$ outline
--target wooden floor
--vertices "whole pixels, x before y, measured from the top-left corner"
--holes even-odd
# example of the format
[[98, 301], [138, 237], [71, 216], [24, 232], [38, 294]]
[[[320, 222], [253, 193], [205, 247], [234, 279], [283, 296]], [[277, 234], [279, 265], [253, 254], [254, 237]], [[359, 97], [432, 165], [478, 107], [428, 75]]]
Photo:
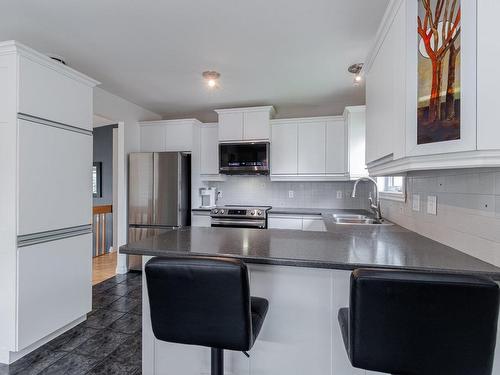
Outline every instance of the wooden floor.
[[93, 258], [93, 265], [92, 284], [94, 285], [99, 283], [114, 276], [116, 271], [117, 252], [112, 252], [107, 254], [96, 257]]

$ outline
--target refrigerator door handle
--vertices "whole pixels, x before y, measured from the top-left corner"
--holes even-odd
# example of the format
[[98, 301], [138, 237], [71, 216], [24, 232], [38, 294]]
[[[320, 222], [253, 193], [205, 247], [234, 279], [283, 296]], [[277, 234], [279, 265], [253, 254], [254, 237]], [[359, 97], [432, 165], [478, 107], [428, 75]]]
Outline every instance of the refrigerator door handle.
[[159, 155], [156, 151], [154, 154], [153, 152], [153, 195], [152, 224], [157, 224], [157, 211], [159, 206], [158, 201], [158, 187], [159, 175], [158, 177], [159, 169]]

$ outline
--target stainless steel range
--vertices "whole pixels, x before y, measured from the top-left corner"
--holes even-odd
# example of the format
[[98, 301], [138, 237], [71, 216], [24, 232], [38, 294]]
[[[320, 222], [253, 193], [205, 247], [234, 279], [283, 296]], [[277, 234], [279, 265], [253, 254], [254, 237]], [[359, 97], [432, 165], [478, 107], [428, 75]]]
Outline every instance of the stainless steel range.
[[267, 229], [268, 215], [268, 211], [273, 207], [267, 206], [222, 206], [212, 209], [210, 216], [211, 216], [211, 226], [216, 227], [252, 228]]

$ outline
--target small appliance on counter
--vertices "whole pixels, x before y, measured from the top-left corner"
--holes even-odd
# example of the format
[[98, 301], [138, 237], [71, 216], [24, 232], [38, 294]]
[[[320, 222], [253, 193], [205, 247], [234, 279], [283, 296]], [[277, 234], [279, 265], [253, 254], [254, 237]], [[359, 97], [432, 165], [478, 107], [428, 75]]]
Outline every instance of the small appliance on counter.
[[201, 199], [201, 204], [200, 208], [214, 208], [216, 205], [217, 194], [217, 190], [214, 186], [210, 188], [201, 188], [200, 187], [199, 192]]
[[268, 211], [273, 207], [267, 206], [234, 206], [229, 205], [217, 207], [211, 210], [211, 227], [253, 228], [260, 229], [267, 229], [268, 225]]

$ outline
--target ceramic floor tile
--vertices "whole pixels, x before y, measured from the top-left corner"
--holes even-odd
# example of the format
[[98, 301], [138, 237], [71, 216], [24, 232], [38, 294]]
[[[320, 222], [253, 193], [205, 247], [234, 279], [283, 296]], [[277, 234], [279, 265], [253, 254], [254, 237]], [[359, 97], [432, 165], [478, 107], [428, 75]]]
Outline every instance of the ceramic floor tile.
[[110, 294], [106, 291], [101, 293], [100, 293], [93, 296], [92, 301], [92, 308], [94, 309], [98, 309], [105, 308], [120, 298], [120, 295]]
[[99, 359], [85, 356], [74, 353], [68, 353], [63, 357], [55, 362], [50, 366], [44, 369], [39, 375], [84, 375], [90, 370], [98, 363]]
[[131, 298], [127, 295], [123, 297], [121, 297], [108, 306], [107, 307], [108, 310], [110, 310], [127, 313], [128, 312], [141, 305], [141, 301], [135, 298]]
[[106, 328], [115, 321], [123, 316], [124, 314], [116, 311], [106, 310], [98, 310], [89, 315], [87, 319], [83, 324], [87, 327], [98, 329]]
[[142, 327], [142, 317], [138, 315], [134, 314], [127, 314], [122, 317], [109, 325], [109, 328], [115, 331], [128, 334], [134, 334], [140, 332]]
[[56, 351], [71, 351], [84, 342], [90, 338], [96, 335], [100, 331], [96, 329], [85, 326], [81, 324], [76, 327], [61, 335], [49, 342], [46, 346]]
[[86, 341], [75, 349], [74, 353], [82, 355], [94, 357], [102, 359], [113, 352], [120, 345], [127, 340], [128, 336], [125, 334], [119, 332], [108, 330], [103, 330], [98, 334]]
[[52, 348], [42, 346], [31, 353], [15, 362], [9, 366], [9, 375], [32, 375], [37, 374], [68, 353], [52, 350]]
[[137, 375], [141, 374], [141, 366], [135, 366], [113, 362], [110, 362], [106, 360], [103, 360], [96, 366], [90, 370], [87, 374], [90, 375]]
[[111, 353], [108, 357], [109, 361], [113, 362], [117, 362], [131, 365], [140, 366], [142, 362], [142, 338], [141, 334], [134, 334], [121, 344], [120, 344], [116, 350]]

